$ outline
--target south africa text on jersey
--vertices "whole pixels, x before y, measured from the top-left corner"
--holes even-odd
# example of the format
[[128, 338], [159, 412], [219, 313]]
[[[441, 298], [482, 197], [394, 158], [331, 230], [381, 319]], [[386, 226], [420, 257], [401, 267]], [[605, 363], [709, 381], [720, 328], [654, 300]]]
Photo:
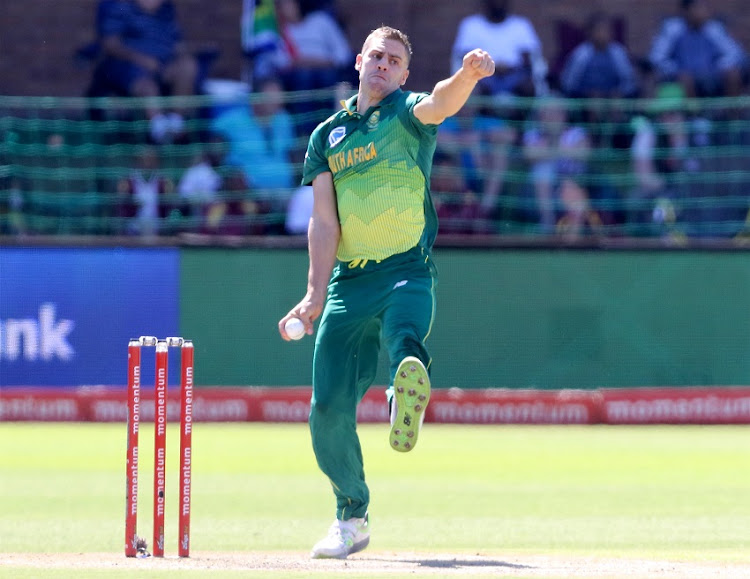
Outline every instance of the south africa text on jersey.
[[332, 154], [328, 156], [328, 163], [332, 173], [335, 174], [339, 171], [353, 166], [366, 161], [370, 161], [378, 156], [373, 142], [363, 147], [355, 147], [351, 149]]

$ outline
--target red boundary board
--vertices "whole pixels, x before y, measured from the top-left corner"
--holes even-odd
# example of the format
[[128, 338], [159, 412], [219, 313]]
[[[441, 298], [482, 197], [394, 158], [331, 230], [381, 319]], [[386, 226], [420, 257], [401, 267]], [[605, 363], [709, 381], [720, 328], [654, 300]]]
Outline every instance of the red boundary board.
[[[719, 387], [671, 388], [636, 388], [558, 391], [497, 389], [465, 390], [456, 388], [433, 391], [426, 417], [427, 422], [463, 424], [750, 424], [750, 387]], [[5, 388], [0, 391], [0, 421], [61, 421], [125, 422], [127, 413], [125, 389], [89, 387], [67, 389]], [[311, 388], [243, 387], [204, 387], [195, 389], [193, 415], [195, 422], [307, 422]], [[374, 387], [365, 396], [358, 409], [359, 423], [388, 422], [388, 412], [383, 387]], [[143, 386], [140, 417], [144, 421], [153, 421], [153, 388]], [[167, 415], [170, 422], [176, 423], [179, 412], [178, 388], [169, 391]]]

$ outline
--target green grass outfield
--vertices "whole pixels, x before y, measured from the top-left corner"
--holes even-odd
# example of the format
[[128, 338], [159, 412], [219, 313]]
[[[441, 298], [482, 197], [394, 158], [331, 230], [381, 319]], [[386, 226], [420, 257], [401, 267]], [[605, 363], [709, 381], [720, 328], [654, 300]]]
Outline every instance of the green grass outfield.
[[[370, 509], [372, 536], [369, 552], [409, 552], [500, 556], [514, 554], [705, 561], [750, 564], [750, 427], [592, 427], [463, 426], [427, 425], [414, 452], [402, 455], [389, 449], [385, 424], [359, 427], [372, 499]], [[125, 425], [0, 423], [0, 577], [99, 577], [94, 571], [36, 570], [3, 564], [3, 553], [124, 553]], [[325, 533], [334, 516], [333, 498], [328, 482], [315, 466], [306, 425], [196, 424], [194, 432], [192, 552], [306, 552]], [[140, 443], [141, 485], [139, 531], [150, 539], [153, 446], [152, 425], [143, 425]], [[176, 555], [178, 432], [173, 427], [168, 431], [167, 555]], [[203, 570], [200, 575], [238, 577], [237, 572]], [[126, 577], [126, 571], [109, 570], [106, 577]], [[406, 547], [395, 528], [411, 537]]]

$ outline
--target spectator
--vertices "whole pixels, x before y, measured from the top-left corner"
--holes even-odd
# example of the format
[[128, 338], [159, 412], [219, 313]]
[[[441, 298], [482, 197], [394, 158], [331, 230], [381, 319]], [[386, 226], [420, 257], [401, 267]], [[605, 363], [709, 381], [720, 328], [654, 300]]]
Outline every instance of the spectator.
[[267, 202], [256, 199], [242, 171], [232, 167], [224, 167], [221, 195], [206, 208], [206, 215], [203, 231], [208, 234], [215, 235], [264, 235], [269, 232], [269, 219], [270, 207]]
[[545, 92], [547, 67], [542, 55], [541, 43], [531, 22], [524, 17], [510, 13], [510, 0], [482, 0], [482, 13], [469, 15], [460, 22], [452, 51], [452, 71], [460, 68], [463, 54], [481, 45], [496, 62], [496, 74], [479, 82], [482, 92], [489, 95], [512, 94], [523, 96], [532, 96]]
[[[138, 97], [156, 97], [165, 94], [185, 96], [194, 94], [198, 67], [196, 60], [186, 49], [181, 29], [177, 21], [175, 6], [172, 0], [113, 0], [102, 4], [98, 32], [105, 57], [99, 69], [109, 83], [123, 93]], [[153, 141], [159, 143], [179, 137], [184, 131], [184, 120], [182, 115], [175, 110], [164, 112], [153, 99], [147, 106], [146, 113], [150, 121], [150, 134]]]
[[341, 80], [341, 70], [345, 67], [353, 64], [353, 54], [345, 35], [334, 18], [325, 10], [312, 9], [302, 5], [299, 0], [276, 0], [278, 22], [287, 58], [287, 66], [281, 71], [286, 90], [307, 90], [331, 87]]
[[439, 151], [433, 158], [433, 170], [431, 174], [431, 191], [433, 195], [433, 200], [439, 221], [439, 234], [470, 234], [490, 231], [490, 224], [483, 220], [480, 211], [480, 203], [479, 196], [469, 188], [463, 174], [458, 156]]
[[297, 188], [290, 199], [287, 209], [285, 224], [285, 230], [287, 234], [294, 235], [306, 235], [308, 231], [309, 222], [312, 215], [313, 205], [313, 188], [309, 185], [304, 185]]
[[291, 117], [282, 104], [283, 90], [279, 81], [268, 78], [260, 82], [257, 92], [251, 95], [249, 106], [235, 107], [223, 112], [212, 121], [212, 130], [228, 142], [229, 150], [225, 163], [241, 168], [250, 187], [256, 192], [258, 199], [271, 203], [272, 210], [284, 214], [289, 190], [294, 186], [293, 167], [289, 157], [294, 145], [294, 134]]
[[119, 199], [119, 210], [118, 215], [124, 222], [124, 232], [130, 234], [138, 234], [146, 236], [157, 235], [166, 229], [164, 222], [173, 209], [165, 198], [174, 191], [174, 185], [162, 172], [160, 166], [160, 159], [157, 150], [150, 146], [142, 147], [137, 160], [137, 165], [128, 177], [119, 181], [117, 187], [117, 192]]
[[640, 116], [633, 119], [634, 135], [631, 148], [631, 159], [636, 186], [631, 195], [632, 210], [629, 219], [633, 229], [640, 234], [653, 235], [673, 235], [676, 231], [678, 217], [690, 221], [689, 213], [680, 214], [680, 202], [693, 194], [700, 195], [700, 191], [692, 191], [700, 188], [695, 179], [690, 179], [702, 170], [701, 161], [694, 148], [709, 144], [708, 137], [704, 132], [690, 131], [695, 126], [688, 123], [685, 112], [685, 94], [682, 86], [676, 83], [669, 83], [659, 86], [655, 99], [648, 109], [649, 116]]
[[463, 172], [463, 178], [469, 189], [481, 194], [478, 201], [478, 214], [488, 226], [497, 217], [499, 199], [503, 192], [509, 156], [509, 148], [516, 139], [516, 131], [510, 124], [500, 120], [478, 106], [478, 99], [472, 99], [455, 116], [447, 119], [441, 125], [438, 132], [438, 146], [444, 152], [458, 158], [456, 171]]
[[217, 201], [222, 182], [222, 178], [216, 170], [220, 162], [215, 156], [208, 153], [199, 153], [195, 158], [192, 165], [187, 169], [180, 179], [177, 188], [178, 195], [183, 204], [183, 215], [188, 218], [192, 225], [189, 229], [194, 229], [196, 225], [201, 223], [208, 207]]
[[568, 240], [576, 240], [584, 236], [601, 235], [603, 231], [603, 222], [599, 213], [592, 208], [587, 190], [574, 178], [567, 177], [562, 180], [559, 189], [561, 215], [556, 224], [556, 232]]
[[[314, 4], [297, 0], [276, 0], [278, 23], [284, 49], [285, 62], [279, 73], [286, 91], [305, 91], [329, 88], [352, 77], [354, 57], [347, 39], [337, 22], [328, 11], [315, 8]], [[328, 105], [328, 97], [323, 98], [324, 103], [318, 102], [312, 96], [303, 100], [290, 103], [289, 110], [296, 118], [297, 129], [300, 135], [308, 136], [318, 123], [332, 112]], [[348, 70], [350, 74], [344, 74]]]
[[267, 204], [254, 198], [253, 192], [240, 168], [225, 164], [226, 143], [219, 136], [212, 136], [205, 151], [199, 153], [180, 179], [177, 189], [180, 198], [182, 214], [190, 221], [188, 230], [214, 235], [238, 235], [261, 234], [266, 232], [266, 222], [262, 219], [255, 219], [270, 212]]
[[627, 127], [629, 119], [625, 110], [617, 101], [609, 103], [606, 99], [617, 99], [637, 96], [637, 88], [635, 71], [625, 47], [612, 39], [612, 19], [604, 12], [596, 12], [589, 19], [586, 26], [587, 39], [575, 48], [566, 61], [560, 79], [561, 88], [567, 97], [589, 99], [584, 102], [581, 109], [581, 118], [592, 130], [591, 137], [597, 146], [627, 148], [630, 144], [629, 139], [622, 128]]
[[635, 96], [637, 90], [635, 72], [626, 49], [619, 43], [612, 40], [612, 26], [610, 17], [602, 12], [596, 12], [590, 18], [586, 26], [587, 40], [576, 47], [566, 60], [561, 77], [561, 87], [565, 95], [574, 98], [593, 98], [630, 97]]
[[555, 228], [561, 183], [567, 178], [576, 180], [586, 177], [588, 170], [588, 161], [591, 151], [591, 145], [589, 135], [583, 127], [569, 124], [565, 104], [562, 100], [556, 97], [547, 97], [537, 100], [534, 120], [523, 136], [523, 154], [530, 167], [530, 176], [534, 194], [536, 213], [535, 220], [539, 221], [544, 232], [552, 232]]
[[688, 97], [736, 96], [741, 93], [743, 82], [743, 74], [746, 68], [746, 57], [740, 45], [733, 39], [720, 21], [711, 17], [706, 0], [680, 0], [681, 14], [666, 20], [653, 41], [649, 59], [657, 73], [659, 81], [678, 81]]
[[24, 211], [25, 200], [20, 179], [14, 176], [5, 176], [0, 179], [0, 235], [22, 235], [27, 232], [26, 219]]

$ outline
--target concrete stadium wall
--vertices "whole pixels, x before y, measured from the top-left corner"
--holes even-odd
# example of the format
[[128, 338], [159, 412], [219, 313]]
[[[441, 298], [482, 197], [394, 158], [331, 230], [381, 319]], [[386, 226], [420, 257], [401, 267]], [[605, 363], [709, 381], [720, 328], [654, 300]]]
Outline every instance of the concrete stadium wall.
[[[437, 317], [429, 343], [433, 358], [433, 379], [436, 387], [486, 388], [491, 387], [559, 389], [652, 386], [740, 385], [750, 383], [750, 260], [747, 253], [618, 251], [484, 250], [437, 249], [434, 255], [440, 271]], [[180, 332], [196, 341], [196, 378], [203, 385], [309, 385], [313, 339], [306, 338], [296, 343], [285, 343], [277, 336], [276, 321], [302, 297], [306, 282], [306, 253], [302, 250], [204, 249], [182, 249], [180, 283]], [[377, 384], [388, 381], [382, 359]]]

